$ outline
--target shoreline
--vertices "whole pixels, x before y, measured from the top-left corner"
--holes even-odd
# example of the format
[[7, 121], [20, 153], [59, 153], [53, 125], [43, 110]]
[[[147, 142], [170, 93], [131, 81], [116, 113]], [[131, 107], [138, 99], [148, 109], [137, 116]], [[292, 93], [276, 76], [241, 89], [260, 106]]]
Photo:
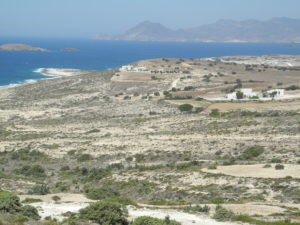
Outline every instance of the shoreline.
[[22, 85], [30, 84], [35, 83], [40, 80], [51, 79], [55, 79], [64, 77], [68, 77], [81, 74], [82, 72], [83, 71], [79, 69], [61, 68], [37, 68], [39, 69], [35, 69], [31, 72], [38, 73], [44, 76], [44, 78], [36, 79], [27, 79], [19, 83], [13, 83], [5, 85], [0, 85], [0, 88], [11, 88], [16, 87]]

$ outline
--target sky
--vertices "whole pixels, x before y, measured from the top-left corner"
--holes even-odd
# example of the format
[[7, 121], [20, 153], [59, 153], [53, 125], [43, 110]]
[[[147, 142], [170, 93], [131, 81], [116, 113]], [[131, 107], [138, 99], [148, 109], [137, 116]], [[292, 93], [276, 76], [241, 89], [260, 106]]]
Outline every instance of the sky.
[[187, 28], [195, 27], [201, 25], [215, 22], [220, 19], [226, 19], [241, 20], [250, 19], [267, 20], [274, 17], [287, 17], [300, 19], [300, 0], [0, 0], [0, 36], [29, 37], [73, 37], [88, 38], [98, 34], [117, 34], [125, 31], [141, 22], [146, 21], [158, 22], [172, 29]]

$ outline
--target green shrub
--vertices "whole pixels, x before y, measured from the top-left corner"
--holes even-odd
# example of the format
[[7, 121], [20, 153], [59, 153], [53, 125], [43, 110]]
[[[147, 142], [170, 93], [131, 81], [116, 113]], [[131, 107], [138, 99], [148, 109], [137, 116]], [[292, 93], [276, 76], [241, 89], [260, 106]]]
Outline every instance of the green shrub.
[[56, 202], [61, 200], [61, 198], [60, 197], [55, 195], [55, 196], [52, 197], [52, 201], [53, 200]]
[[243, 99], [244, 97], [244, 96], [243, 92], [238, 91], [236, 94], [237, 99]]
[[234, 213], [231, 211], [226, 209], [219, 205], [216, 208], [215, 214], [214, 214], [213, 218], [218, 221], [229, 221], [233, 219], [234, 217]]
[[213, 170], [217, 169], [217, 166], [214, 164], [210, 165], [208, 167], [209, 170]]
[[126, 100], [130, 100], [132, 98], [129, 96], [124, 96], [123, 99]]
[[32, 161], [40, 160], [43, 159], [47, 159], [48, 157], [47, 155], [41, 152], [34, 150], [30, 150], [30, 147], [26, 147], [26, 148], [21, 149], [17, 151], [12, 152], [11, 155], [11, 159], [14, 160]]
[[178, 107], [180, 111], [185, 112], [190, 112], [193, 108], [194, 107], [190, 104], [183, 104]]
[[207, 213], [210, 211], [210, 207], [206, 205], [202, 207], [199, 205], [195, 205], [197, 206], [189, 206], [184, 209], [186, 211], [198, 212]]
[[12, 214], [21, 215], [36, 220], [40, 219], [40, 217], [36, 208], [32, 206], [22, 206], [20, 202], [20, 200], [18, 196], [12, 193], [8, 192], [0, 192], [0, 212], [4, 212]]
[[98, 129], [93, 129], [88, 131], [87, 130], [86, 134], [95, 133], [99, 133], [101, 131]]
[[99, 188], [95, 188], [87, 189], [86, 191], [86, 195], [89, 199], [96, 200], [103, 200], [108, 198], [120, 196], [120, 193], [116, 191], [110, 189], [108, 188], [103, 187]]
[[136, 218], [132, 224], [133, 225], [178, 225], [182, 224], [178, 222], [173, 220], [169, 220], [171, 219], [167, 216], [164, 220], [147, 216], [142, 216], [137, 218]]
[[270, 168], [273, 167], [269, 164], [266, 164], [262, 167], [265, 168]]
[[77, 161], [82, 162], [83, 162], [87, 161], [92, 160], [92, 156], [89, 154], [81, 154], [77, 157]]
[[26, 206], [21, 207], [20, 214], [24, 216], [35, 220], [39, 220], [40, 218], [39, 213], [38, 215], [38, 211], [35, 207], [28, 205], [24, 205]]
[[49, 189], [47, 185], [43, 184], [40, 185], [40, 184], [33, 186], [32, 190], [28, 193], [30, 194], [43, 195], [45, 195], [49, 193]]
[[209, 115], [213, 117], [216, 117], [221, 115], [221, 114], [219, 110], [220, 109], [212, 109], [211, 113]]
[[30, 198], [26, 198], [21, 202], [24, 204], [29, 204], [38, 202], [42, 202], [42, 200], [40, 199]]
[[8, 192], [0, 192], [0, 212], [3, 211], [1, 212], [15, 213], [20, 211], [21, 205], [20, 200], [18, 196], [12, 193]]
[[205, 109], [202, 107], [196, 107], [195, 110], [196, 113], [199, 113], [203, 111]]
[[280, 164], [276, 164], [278, 165], [275, 165], [275, 170], [283, 170], [284, 169], [284, 165]]
[[26, 165], [21, 168], [16, 170], [17, 173], [27, 176], [35, 177], [39, 178], [40, 177], [45, 177], [46, 175], [45, 170], [42, 166], [38, 165]]
[[300, 87], [296, 85], [292, 85], [287, 87], [286, 86], [285, 90], [296, 90], [300, 89]]
[[274, 163], [282, 163], [282, 159], [278, 158], [271, 158], [273, 159], [269, 162]]
[[89, 206], [79, 211], [79, 216], [81, 219], [85, 219], [91, 221], [92, 221], [101, 225], [128, 225], [128, 222], [126, 218], [128, 214], [127, 209], [120, 204], [112, 202], [106, 201], [101, 201], [99, 202], [93, 203]]
[[264, 147], [258, 145], [254, 145], [254, 146], [247, 148], [242, 154], [240, 158], [241, 159], [245, 160], [249, 160], [257, 157], [261, 155], [264, 151]]

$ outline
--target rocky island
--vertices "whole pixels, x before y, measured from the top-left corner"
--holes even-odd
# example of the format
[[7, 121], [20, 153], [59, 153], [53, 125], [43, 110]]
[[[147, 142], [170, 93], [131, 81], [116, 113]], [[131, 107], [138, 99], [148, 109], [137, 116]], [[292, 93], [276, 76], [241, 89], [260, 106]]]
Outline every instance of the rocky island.
[[49, 50], [46, 49], [37, 47], [33, 47], [29, 45], [23, 44], [16, 44], [12, 43], [10, 44], [6, 44], [0, 45], [0, 51], [37, 51], [44, 52]]

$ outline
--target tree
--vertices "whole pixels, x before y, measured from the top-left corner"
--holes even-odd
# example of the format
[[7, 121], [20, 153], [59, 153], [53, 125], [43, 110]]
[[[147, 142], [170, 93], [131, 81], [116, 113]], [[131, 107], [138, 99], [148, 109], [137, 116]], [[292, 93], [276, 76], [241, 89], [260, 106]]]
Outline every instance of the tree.
[[270, 97], [273, 98], [277, 95], [277, 91], [272, 91], [274, 92], [270, 93]]
[[244, 96], [243, 92], [238, 91], [236, 94], [237, 99], [243, 99], [244, 97]]
[[128, 213], [126, 208], [120, 204], [115, 202], [105, 201], [100, 201], [95, 203], [94, 203], [89, 206], [85, 208], [80, 210], [79, 215], [80, 219], [86, 219], [92, 221], [101, 225], [128, 225], [128, 220], [127, 222], [126, 217]]
[[192, 110], [193, 108], [194, 107], [190, 104], [183, 104], [178, 107], [180, 111], [184, 112], [188, 112]]

